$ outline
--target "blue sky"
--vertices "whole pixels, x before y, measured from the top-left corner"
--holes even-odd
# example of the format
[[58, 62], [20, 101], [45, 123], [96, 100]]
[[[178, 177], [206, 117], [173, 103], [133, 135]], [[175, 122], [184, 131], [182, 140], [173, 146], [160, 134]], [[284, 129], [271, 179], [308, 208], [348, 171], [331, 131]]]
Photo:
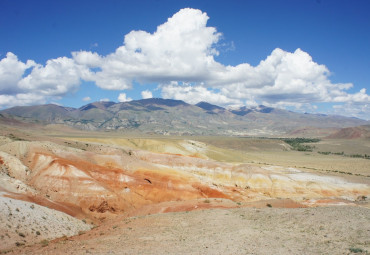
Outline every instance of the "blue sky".
[[0, 108], [21, 105], [56, 103], [66, 106], [79, 107], [90, 102], [108, 99], [115, 102], [152, 96], [179, 99], [192, 103], [203, 100], [226, 107], [251, 106], [262, 104], [304, 112], [339, 114], [370, 119], [370, 78], [369, 74], [370, 60], [370, 1], [363, 0], [351, 1], [338, 0], [266, 1], [219, 1], [215, 0], [203, 1], [160, 0], [154, 1], [37, 1], [1, 0], [0, 5]]

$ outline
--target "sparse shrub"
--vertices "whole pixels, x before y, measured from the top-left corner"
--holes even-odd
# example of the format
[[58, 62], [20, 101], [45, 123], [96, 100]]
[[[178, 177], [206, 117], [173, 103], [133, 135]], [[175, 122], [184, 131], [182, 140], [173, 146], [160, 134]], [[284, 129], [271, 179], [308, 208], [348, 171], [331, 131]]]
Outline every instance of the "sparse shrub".
[[20, 232], [17, 234], [22, 237], [25, 237], [25, 234]]
[[33, 203], [30, 207], [32, 209], [36, 208], [35, 207]]
[[8, 249], [4, 250], [2, 250], [1, 249], [0, 254], [5, 254], [9, 253], [13, 251], [12, 249]]
[[328, 155], [332, 153], [330, 152], [325, 152], [320, 151], [318, 152], [319, 154]]
[[211, 200], [208, 199], [204, 200], [204, 203], [210, 203], [210, 201]]
[[115, 225], [111, 228], [115, 229], [119, 226], [117, 225]]
[[302, 151], [311, 151], [315, 148], [314, 146], [304, 145], [302, 144], [305, 143], [315, 143], [320, 141], [320, 139], [302, 138], [285, 138], [287, 139], [282, 139], [283, 141], [291, 146], [293, 150]]
[[266, 206], [271, 208], [273, 206], [269, 203], [267, 203]]
[[21, 242], [17, 242], [15, 243], [17, 247], [25, 245], [26, 244]]
[[40, 235], [41, 234], [40, 231], [36, 231], [36, 235]]
[[351, 154], [350, 157], [355, 158], [363, 158], [364, 156], [360, 154]]
[[350, 252], [357, 253], [361, 253], [365, 251], [360, 248], [349, 248]]
[[82, 222], [86, 224], [86, 219], [83, 219]]
[[18, 137], [11, 133], [11, 134], [8, 135], [9, 138], [15, 141], [24, 141], [24, 139]]
[[337, 153], [333, 153], [331, 154], [338, 155], [344, 155], [344, 152], [335, 152]]
[[68, 240], [68, 236], [64, 235], [63, 235], [60, 240], [59, 242], [62, 243], [66, 243], [64, 242]]
[[43, 247], [44, 247], [48, 246], [49, 242], [49, 241], [45, 239], [40, 242], [42, 246]]
[[368, 196], [363, 195], [362, 196], [358, 196], [357, 201], [366, 201], [367, 197]]

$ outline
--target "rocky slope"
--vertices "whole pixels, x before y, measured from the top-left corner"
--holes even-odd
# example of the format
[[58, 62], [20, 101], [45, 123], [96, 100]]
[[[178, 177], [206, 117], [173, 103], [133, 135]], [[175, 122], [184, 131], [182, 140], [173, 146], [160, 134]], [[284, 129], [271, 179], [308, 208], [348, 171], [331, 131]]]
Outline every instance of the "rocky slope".
[[341, 129], [334, 133], [328, 136], [328, 138], [333, 139], [359, 139], [363, 138], [367, 139], [370, 138], [370, 125], [368, 125], [366, 126], [353, 127], [345, 128]]
[[29, 245], [29, 244], [42, 242], [47, 245], [48, 240], [64, 236], [71, 236], [76, 235], [82, 231], [86, 231], [91, 229], [91, 225], [88, 224], [69, 215], [31, 202], [27, 202], [7, 197], [2, 197], [3, 193], [1, 191], [0, 196], [0, 244], [0, 249], [8, 249], [17, 246]]

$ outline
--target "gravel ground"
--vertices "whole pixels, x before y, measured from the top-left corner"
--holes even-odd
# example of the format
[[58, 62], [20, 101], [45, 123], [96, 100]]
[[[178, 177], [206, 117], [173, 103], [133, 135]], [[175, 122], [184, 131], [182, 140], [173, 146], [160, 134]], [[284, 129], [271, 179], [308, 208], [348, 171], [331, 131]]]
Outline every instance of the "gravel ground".
[[15, 246], [22, 246], [40, 242], [44, 240], [54, 239], [58, 237], [75, 235], [82, 231], [90, 230], [91, 226], [83, 222], [64, 213], [31, 203], [4, 197], [2, 197], [0, 192], [0, 250], [5, 250]]
[[214, 209], [199, 211], [160, 214], [137, 217], [117, 219], [76, 237], [55, 240], [42, 248], [41, 244], [14, 250], [12, 254], [67, 254], [73, 252], [73, 254], [222, 254], [366, 254], [370, 251], [370, 209], [351, 206], [338, 206], [336, 207], [302, 208], [292, 209], [265, 208], [261, 209], [251, 208], [223, 209]]

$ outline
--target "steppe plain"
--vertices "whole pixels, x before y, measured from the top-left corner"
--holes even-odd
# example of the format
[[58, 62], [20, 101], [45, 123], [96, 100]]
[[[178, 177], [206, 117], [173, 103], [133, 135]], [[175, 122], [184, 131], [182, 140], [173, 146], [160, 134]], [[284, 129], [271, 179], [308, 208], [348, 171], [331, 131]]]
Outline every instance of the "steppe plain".
[[370, 250], [370, 160], [346, 155], [370, 154], [370, 139], [322, 139], [313, 145], [313, 151], [295, 151], [281, 139], [234, 137], [177, 137], [118, 132], [87, 132], [56, 125], [23, 127], [18, 123], [1, 125], [0, 148], [1, 169], [0, 182], [0, 251], [4, 254], [242, 254], [368, 254]]

